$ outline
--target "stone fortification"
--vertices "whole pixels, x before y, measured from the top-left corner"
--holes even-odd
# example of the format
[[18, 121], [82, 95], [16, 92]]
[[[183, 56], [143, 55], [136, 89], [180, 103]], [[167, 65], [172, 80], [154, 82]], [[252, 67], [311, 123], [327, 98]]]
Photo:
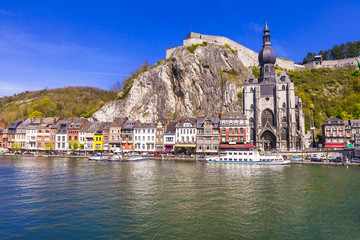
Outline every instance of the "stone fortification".
[[323, 68], [321, 67], [330, 68], [344, 68], [355, 67], [358, 65], [356, 60], [354, 59], [356, 58], [352, 58], [350, 59], [332, 60], [323, 60], [319, 62], [317, 62], [313, 61], [304, 65], [303, 65], [306, 70], [314, 68]]
[[[258, 58], [258, 53], [230, 39], [226, 37], [221, 36], [217, 36], [207, 35], [191, 32], [187, 36], [185, 40], [183, 40], [183, 46], [190, 46], [193, 44], [200, 44], [205, 41], [207, 42], [214, 43], [219, 45], [223, 45], [227, 44], [236, 51], [238, 58], [243, 62], [244, 66], [249, 67], [254, 66], [259, 67]], [[277, 58], [276, 62], [278, 66], [282, 68], [291, 70], [300, 69], [304, 69], [304, 67], [300, 65], [295, 64], [292, 60], [285, 60]], [[178, 47], [173, 47], [175, 48], [170, 48], [166, 50], [166, 58], [170, 58], [171, 56]]]

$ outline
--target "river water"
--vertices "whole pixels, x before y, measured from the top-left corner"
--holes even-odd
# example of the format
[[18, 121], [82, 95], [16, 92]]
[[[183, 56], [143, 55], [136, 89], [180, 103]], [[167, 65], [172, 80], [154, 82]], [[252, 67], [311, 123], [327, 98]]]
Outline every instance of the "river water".
[[308, 165], [271, 166], [224, 164], [178, 161], [114, 162], [94, 162], [79, 158], [20, 158], [0, 157], [0, 239], [177, 239], [360, 239], [360, 167]]

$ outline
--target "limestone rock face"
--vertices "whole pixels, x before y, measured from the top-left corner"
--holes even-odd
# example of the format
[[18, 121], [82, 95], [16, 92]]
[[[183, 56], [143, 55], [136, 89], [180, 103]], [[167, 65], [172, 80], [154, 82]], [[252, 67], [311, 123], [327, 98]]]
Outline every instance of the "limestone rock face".
[[133, 85], [128, 95], [124, 100], [114, 101], [106, 104], [93, 115], [93, 118], [102, 121], [111, 121], [117, 117], [127, 117], [130, 119], [138, 119], [143, 122], [148, 122], [153, 121], [161, 117], [164, 118], [177, 119], [182, 116], [189, 117], [193, 116], [208, 115], [212, 116], [216, 115], [220, 112], [237, 111], [241, 111], [242, 104], [239, 100], [238, 93], [240, 93], [245, 80], [249, 76], [249, 72], [244, 66], [241, 61], [229, 48], [212, 44], [207, 44], [207, 46], [198, 46], [192, 53], [186, 47], [182, 47], [176, 50], [172, 56], [155, 67], [141, 74], [134, 80]]

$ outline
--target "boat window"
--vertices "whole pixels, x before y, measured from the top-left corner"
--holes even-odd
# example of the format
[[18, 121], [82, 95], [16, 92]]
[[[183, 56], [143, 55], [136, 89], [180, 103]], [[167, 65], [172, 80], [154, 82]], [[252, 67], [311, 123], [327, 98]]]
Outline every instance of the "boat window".
[[234, 152], [234, 155], [238, 155], [237, 152]]
[[242, 152], [239, 152], [239, 155], [242, 155]]
[[229, 161], [232, 161], [232, 158], [229, 158]]
[[252, 153], [249, 153], [249, 155], [252, 155]]
[[229, 155], [233, 155], [232, 152], [229, 152]]
[[247, 153], [244, 153], [244, 155], [247, 155]]

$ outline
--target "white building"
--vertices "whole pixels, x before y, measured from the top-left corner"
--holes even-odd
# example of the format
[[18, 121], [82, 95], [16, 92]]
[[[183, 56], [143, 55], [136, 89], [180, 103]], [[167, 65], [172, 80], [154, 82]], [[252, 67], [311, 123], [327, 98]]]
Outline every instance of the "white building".
[[155, 152], [156, 148], [155, 147], [155, 143], [156, 131], [157, 125], [154, 123], [139, 123], [134, 129], [134, 151], [141, 152]]
[[197, 119], [195, 118], [181, 118], [180, 122], [178, 122], [175, 126], [176, 139], [175, 137], [176, 144], [175, 146], [179, 152], [183, 150], [188, 151], [194, 151], [196, 147], [196, 142], [197, 142], [196, 138], [197, 132]]
[[70, 120], [68, 119], [62, 119], [64, 120], [60, 120], [56, 125], [57, 129], [56, 136], [55, 149], [58, 151], [67, 151], [69, 146], [68, 147], [67, 130], [69, 123], [70, 125]]

